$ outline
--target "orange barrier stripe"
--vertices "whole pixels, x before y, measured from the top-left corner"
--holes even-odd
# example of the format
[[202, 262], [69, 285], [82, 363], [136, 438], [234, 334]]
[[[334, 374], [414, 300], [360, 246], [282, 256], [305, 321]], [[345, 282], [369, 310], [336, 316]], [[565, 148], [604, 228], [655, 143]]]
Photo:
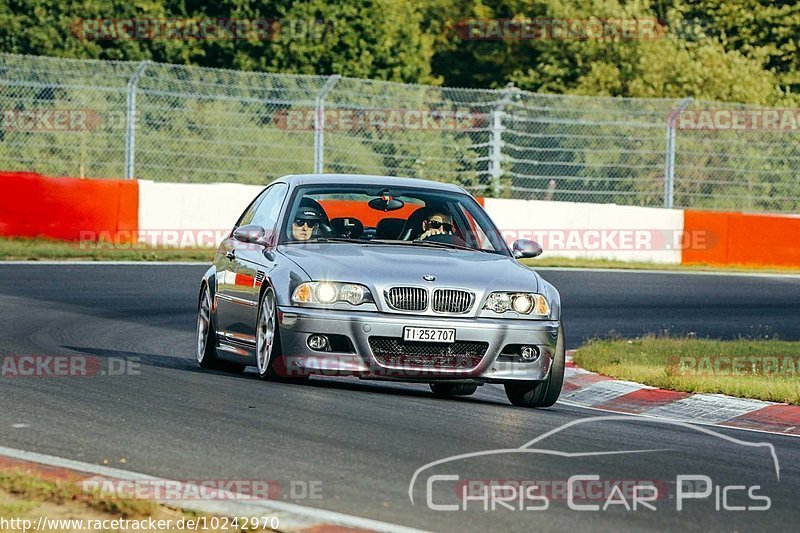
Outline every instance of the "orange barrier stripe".
[[[369, 207], [366, 202], [351, 200], [321, 200], [320, 203], [325, 210], [329, 218], [352, 217], [357, 217], [366, 227], [375, 227], [379, 221], [385, 218], [401, 218], [406, 219], [422, 205], [408, 203], [402, 208], [396, 211], [388, 212], [377, 211]], [[476, 199], [481, 206], [484, 206], [484, 197], [477, 197]]]
[[684, 210], [684, 232], [690, 235], [703, 231], [706, 236], [705, 246], [693, 246], [683, 250], [682, 264], [781, 266], [800, 266], [800, 217], [773, 215], [764, 215]]
[[406, 219], [422, 205], [408, 203], [399, 210], [387, 212], [380, 211], [370, 208], [366, 202], [354, 200], [321, 200], [320, 202], [329, 218], [330, 219], [344, 217], [358, 218], [366, 227], [375, 227], [379, 221], [385, 218], [401, 218]]
[[120, 180], [61, 178], [48, 177], [33, 173], [21, 172], [0, 172], [0, 235], [22, 237], [45, 237], [63, 240], [77, 241], [91, 234], [130, 239], [138, 230], [138, 216], [139, 194], [138, 183], [134, 180]]

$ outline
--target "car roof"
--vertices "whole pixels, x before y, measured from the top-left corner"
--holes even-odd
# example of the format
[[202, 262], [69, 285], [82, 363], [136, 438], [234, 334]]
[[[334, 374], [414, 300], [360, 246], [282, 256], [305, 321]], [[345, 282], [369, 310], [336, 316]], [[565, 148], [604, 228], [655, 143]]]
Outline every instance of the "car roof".
[[445, 183], [428, 180], [390, 176], [346, 174], [304, 174], [283, 176], [279, 181], [284, 181], [292, 186], [309, 185], [341, 184], [346, 185], [368, 185], [372, 186], [379, 185], [390, 187], [411, 187], [454, 192], [467, 193], [462, 187], [451, 183]]

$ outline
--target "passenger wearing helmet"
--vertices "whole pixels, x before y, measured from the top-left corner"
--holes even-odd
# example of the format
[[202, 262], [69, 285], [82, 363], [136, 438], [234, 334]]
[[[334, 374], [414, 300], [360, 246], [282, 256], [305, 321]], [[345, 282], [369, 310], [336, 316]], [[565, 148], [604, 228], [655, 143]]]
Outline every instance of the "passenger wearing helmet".
[[294, 240], [305, 241], [311, 239], [317, 232], [319, 225], [325, 221], [325, 217], [321, 210], [315, 206], [305, 205], [301, 205], [298, 209], [292, 222], [292, 236]]

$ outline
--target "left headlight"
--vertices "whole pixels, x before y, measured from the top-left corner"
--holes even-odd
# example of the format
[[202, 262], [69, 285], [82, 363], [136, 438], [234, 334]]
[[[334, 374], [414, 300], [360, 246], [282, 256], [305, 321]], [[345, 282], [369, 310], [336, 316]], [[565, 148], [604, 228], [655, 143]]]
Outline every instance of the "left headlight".
[[547, 300], [543, 295], [536, 293], [514, 292], [493, 292], [489, 296], [483, 308], [498, 313], [504, 313], [508, 311], [513, 311], [521, 315], [550, 316], [550, 308]]
[[292, 302], [298, 304], [333, 304], [339, 302], [345, 302], [355, 306], [369, 302], [374, 302], [370, 290], [362, 284], [319, 281], [312, 282], [305, 282], [297, 286], [292, 295]]

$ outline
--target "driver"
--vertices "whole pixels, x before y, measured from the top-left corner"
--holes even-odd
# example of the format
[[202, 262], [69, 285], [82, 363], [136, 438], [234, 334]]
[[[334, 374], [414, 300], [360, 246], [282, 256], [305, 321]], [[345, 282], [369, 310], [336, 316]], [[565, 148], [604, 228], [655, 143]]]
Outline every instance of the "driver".
[[311, 239], [319, 225], [326, 219], [321, 211], [316, 206], [305, 206], [301, 205], [298, 209], [292, 222], [292, 236], [294, 240], [305, 241]]
[[452, 221], [450, 216], [440, 211], [432, 211], [425, 219], [422, 224], [423, 233], [417, 238], [423, 240], [436, 235], [452, 235], [453, 228]]

